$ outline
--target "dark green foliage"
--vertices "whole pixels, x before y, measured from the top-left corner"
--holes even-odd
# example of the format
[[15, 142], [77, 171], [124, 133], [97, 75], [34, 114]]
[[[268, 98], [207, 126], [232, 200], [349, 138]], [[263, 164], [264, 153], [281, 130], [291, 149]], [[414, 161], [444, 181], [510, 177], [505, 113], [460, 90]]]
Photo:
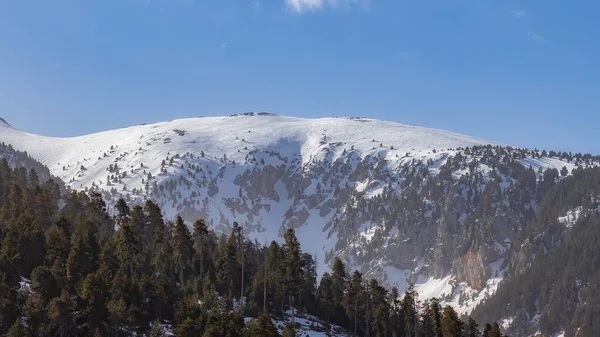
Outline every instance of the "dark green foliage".
[[283, 332], [282, 333], [282, 337], [295, 337], [297, 336], [296, 329], [295, 329], [293, 324], [289, 323], [287, 323], [284, 328]]
[[270, 317], [266, 314], [262, 314], [258, 319], [247, 324], [246, 330], [245, 337], [279, 337], [280, 335], [277, 330]]
[[30, 335], [20, 319], [14, 323], [8, 331], [7, 335], [5, 336], [10, 337], [27, 337]]
[[[600, 300], [597, 295], [600, 283], [600, 230], [600, 218], [598, 197], [600, 193], [600, 168], [575, 169], [572, 176], [567, 177], [555, 185], [548, 183], [549, 189], [537, 209], [535, 218], [528, 227], [522, 254], [526, 256], [535, 256], [535, 261], [525, 266], [514, 266], [519, 272], [501, 283], [495, 295], [488, 299], [473, 312], [473, 316], [480, 321], [490, 321], [503, 317], [515, 317], [512, 329], [507, 332], [516, 335], [532, 335], [538, 328], [544, 335], [553, 335], [565, 329], [565, 336], [574, 336], [576, 332], [581, 336], [600, 336], [600, 326], [597, 322], [600, 305]], [[578, 221], [569, 228], [558, 221], [559, 217], [574, 209], [581, 209]], [[531, 319], [540, 312], [539, 327], [531, 325]], [[558, 176], [557, 172], [548, 173], [548, 179], [553, 179]]]
[[299, 303], [300, 300], [301, 290], [304, 285], [305, 280], [304, 265], [305, 260], [303, 258], [300, 246], [293, 229], [288, 229], [284, 235], [285, 244], [283, 246], [284, 261], [283, 259], [284, 277], [283, 276], [284, 285], [284, 296], [291, 297], [294, 304]]
[[457, 314], [452, 307], [448, 306], [444, 308], [442, 321], [441, 322], [441, 329], [443, 337], [461, 337], [463, 328], [463, 322], [459, 319]]
[[19, 313], [16, 285], [8, 278], [6, 274], [0, 271], [0, 333], [5, 333], [12, 326], [19, 316], [20, 312]]
[[467, 324], [466, 337], [480, 337], [480, 336], [479, 326], [473, 318], [469, 317]]
[[153, 322], [152, 328], [149, 333], [149, 337], [165, 337], [167, 336], [164, 331], [162, 325], [161, 327], [161, 322], [157, 320]]
[[497, 323], [495, 323], [488, 329], [487, 325], [486, 328], [487, 332], [486, 330], [484, 337], [503, 337], [499, 326]]
[[177, 217], [177, 218], [173, 232], [172, 244], [173, 250], [173, 259], [178, 272], [180, 286], [184, 285], [186, 278], [190, 272], [191, 264], [193, 253], [192, 245], [193, 245], [190, 233], [187, 227], [184, 223], [182, 217]]
[[[160, 323], [169, 323], [177, 336], [233, 337], [242, 336], [280, 336], [269, 315], [291, 322], [290, 308], [295, 315], [313, 314], [327, 323], [340, 325], [358, 336], [393, 336], [418, 337], [428, 321], [432, 332], [440, 329], [439, 303], [432, 301], [425, 312], [417, 312], [416, 293], [411, 290], [401, 301], [397, 290], [388, 291], [376, 281], [366, 279], [357, 270], [349, 276], [341, 259], [333, 259], [331, 274], [324, 274], [319, 283], [314, 257], [303, 252], [292, 228], [285, 232], [283, 246], [273, 242], [267, 248], [245, 240], [240, 225], [234, 224], [231, 235], [218, 237], [202, 220], [195, 221], [192, 234], [180, 216], [173, 224], [164, 222], [159, 206], [151, 202], [131, 208], [122, 198], [115, 204], [116, 217], [110, 217], [101, 195], [94, 193], [71, 192], [63, 197], [64, 207], [59, 210], [55, 185], [46, 183], [39, 187], [36, 172], [9, 169], [6, 162], [0, 160], [0, 335], [15, 336], [166, 336]], [[301, 326], [285, 324], [283, 336], [302, 336]], [[21, 277], [31, 279], [31, 292], [18, 290]], [[244, 314], [261, 312], [261, 316], [244, 327]], [[242, 297], [248, 299], [243, 307], [234, 306]], [[452, 327], [461, 323], [451, 316]], [[431, 337], [443, 337], [435, 332]]]
[[416, 296], [417, 294], [412, 287], [406, 291], [403, 299], [401, 305], [404, 321], [405, 337], [418, 337], [418, 316], [416, 300]]
[[442, 310], [438, 300], [434, 298], [430, 302], [425, 304], [425, 308], [424, 309], [421, 320], [421, 330], [420, 332], [421, 336], [443, 337], [442, 328]]

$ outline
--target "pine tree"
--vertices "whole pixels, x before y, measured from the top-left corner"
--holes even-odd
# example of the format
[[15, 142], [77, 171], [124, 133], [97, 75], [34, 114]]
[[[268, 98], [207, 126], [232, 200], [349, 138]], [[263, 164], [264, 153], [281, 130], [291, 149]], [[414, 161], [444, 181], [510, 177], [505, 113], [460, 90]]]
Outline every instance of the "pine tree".
[[172, 244], [174, 261], [178, 271], [180, 287], [184, 285], [187, 273], [188, 273], [191, 266], [193, 251], [192, 245], [193, 245], [189, 231], [182, 218], [178, 216], [175, 225], [173, 232]]
[[298, 304], [301, 309], [306, 309], [308, 313], [316, 315], [318, 312], [317, 289], [316, 290], [317, 278], [316, 263], [312, 256], [307, 253], [302, 253], [302, 267], [303, 265], [302, 273], [303, 277], [300, 292]]
[[387, 336], [390, 334], [389, 323], [390, 309], [389, 304], [387, 301], [387, 292], [385, 288], [379, 285], [376, 279], [372, 279], [369, 284], [369, 288], [368, 289], [370, 293], [368, 305], [368, 313], [367, 317], [373, 321], [369, 325], [371, 333], [368, 335], [375, 336]]
[[284, 259], [283, 263], [285, 271], [285, 279], [286, 295], [298, 301], [300, 293], [300, 290], [304, 282], [304, 278], [303, 269], [304, 265], [300, 245], [295, 235], [295, 230], [289, 228], [284, 235], [285, 244], [283, 245]]
[[117, 255], [120, 265], [127, 270], [128, 277], [132, 279], [135, 275], [136, 266], [138, 262], [138, 255], [141, 251], [139, 245], [139, 243], [136, 238], [130, 223], [128, 222], [121, 225], [118, 233], [117, 248]]
[[434, 298], [430, 300], [429, 312], [433, 325], [433, 337], [443, 337], [442, 328], [442, 310], [438, 298]]
[[48, 313], [49, 325], [47, 329], [52, 336], [71, 336], [76, 334], [77, 326], [74, 315], [75, 308], [75, 304], [71, 296], [67, 291], [63, 291], [61, 296], [53, 299], [48, 306]]
[[100, 248], [96, 239], [97, 229], [92, 223], [88, 222], [77, 224], [71, 242], [71, 249], [67, 261], [67, 278], [71, 285], [78, 286], [85, 276], [96, 269]]
[[205, 257], [204, 255], [205, 243], [208, 233], [208, 229], [204, 220], [200, 219], [194, 223], [194, 228], [192, 236], [195, 255], [196, 260], [199, 262], [199, 268], [198, 272], [201, 280], [204, 276], [204, 266]]
[[10, 337], [28, 337], [29, 335], [26, 328], [21, 320], [19, 319], [14, 323], [8, 331], [7, 335], [5, 336]]
[[284, 254], [282, 248], [274, 241], [272, 241], [266, 252], [267, 256], [267, 302], [273, 304], [274, 313], [275, 312], [280, 315], [283, 315], [284, 309], [286, 291], [285, 282], [285, 271], [284, 266], [281, 262], [284, 258]]
[[344, 305], [348, 319], [351, 323], [350, 327], [356, 336], [359, 330], [359, 320], [362, 321], [365, 314], [365, 295], [362, 274], [355, 270], [347, 284], [344, 294]]
[[442, 325], [441, 323], [443, 337], [462, 337], [462, 331], [463, 325], [459, 318], [457, 314], [452, 307], [446, 306], [443, 312]]
[[150, 330], [149, 337], [167, 337], [167, 336], [162, 327], [160, 321], [156, 320], [152, 325], [152, 329]]
[[469, 317], [467, 325], [467, 333], [466, 337], [480, 337], [479, 327], [475, 320], [473, 318]]
[[217, 282], [219, 282], [218, 289], [221, 294], [229, 294], [233, 298], [238, 298], [239, 296], [240, 283], [241, 279], [241, 267], [239, 264], [239, 250], [240, 246], [239, 239], [239, 232], [234, 230], [226, 241], [222, 241], [220, 244], [219, 253]]
[[10, 284], [8, 277], [4, 272], [0, 271], [0, 334], [6, 333], [11, 327], [18, 318], [19, 316], [19, 309], [18, 305], [17, 292], [14, 284]]
[[340, 259], [336, 257], [333, 262], [331, 278], [332, 295], [333, 295], [333, 312], [332, 322], [342, 326], [346, 325], [347, 321], [346, 313], [345, 309], [343, 305], [344, 297], [344, 291], [347, 279], [347, 276], [344, 263]]
[[247, 324], [246, 332], [245, 337], [281, 337], [277, 330], [270, 317], [266, 314], [262, 314], [258, 319]]
[[[59, 268], [63, 269], [67, 261], [70, 249], [71, 239], [71, 235], [69, 230], [71, 226], [65, 218], [60, 218], [52, 227], [48, 228], [44, 234], [45, 258], [44, 264], [49, 267], [51, 267], [56, 264]], [[64, 272], [60, 273], [64, 275]]]
[[494, 323], [491, 328], [487, 337], [502, 337], [502, 334], [499, 326], [498, 323]]
[[482, 337], [490, 337], [491, 329], [492, 331], [492, 326], [488, 323], [486, 323], [483, 330]]
[[116, 220], [118, 225], [121, 225], [129, 220], [130, 213], [130, 209], [125, 200], [121, 198], [120, 198], [115, 205], [117, 212]]
[[176, 327], [176, 336], [187, 337], [195, 337], [200, 336], [201, 333], [200, 330], [195, 323], [191, 318], [188, 318]]
[[111, 275], [110, 271], [106, 265], [107, 261], [103, 260], [103, 265], [96, 272], [88, 274], [84, 280], [82, 285], [82, 289], [79, 295], [85, 304], [79, 311], [78, 321], [84, 321], [88, 331], [94, 331], [108, 324], [108, 319], [109, 311], [107, 307], [107, 302], [109, 301], [110, 291], [106, 286], [111, 283]]
[[334, 300], [332, 282], [330, 273], [323, 273], [318, 289], [319, 316], [325, 319], [329, 323], [331, 322], [332, 318], [335, 314], [334, 307]]
[[295, 329], [293, 324], [289, 323], [287, 323], [284, 328], [283, 332], [282, 333], [282, 337], [295, 337], [297, 336], [296, 329]]
[[390, 292], [387, 301], [390, 307], [390, 313], [389, 324], [390, 332], [392, 336], [404, 336], [405, 330], [405, 325], [404, 312], [403, 312], [400, 300], [400, 296], [397, 288], [393, 287]]
[[405, 334], [406, 337], [417, 337], [418, 327], [418, 313], [416, 307], [416, 293], [411, 285], [406, 292], [401, 304], [402, 310], [402, 316], [404, 316], [404, 320]]

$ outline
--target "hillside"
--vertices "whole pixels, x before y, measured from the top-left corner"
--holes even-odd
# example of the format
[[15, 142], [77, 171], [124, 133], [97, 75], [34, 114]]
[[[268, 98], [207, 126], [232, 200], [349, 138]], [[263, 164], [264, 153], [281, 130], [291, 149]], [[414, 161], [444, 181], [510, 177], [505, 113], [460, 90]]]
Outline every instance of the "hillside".
[[363, 118], [302, 119], [262, 113], [250, 113], [226, 117], [194, 118], [137, 126], [71, 138], [53, 138], [30, 134], [1, 124], [0, 141], [27, 153], [49, 167], [52, 174], [63, 179], [70, 188], [99, 191], [111, 208], [121, 196], [133, 205], [152, 198], [161, 208], [168, 220], [180, 215], [190, 224], [198, 218], [205, 219], [211, 228], [221, 232], [230, 232], [234, 220], [243, 225], [245, 234], [252, 240], [281, 240], [286, 228], [294, 228], [304, 250], [315, 256], [319, 276], [327, 271], [334, 257], [340, 257], [353, 269], [357, 269], [389, 286], [396, 285], [401, 292], [413, 283], [423, 299], [438, 297], [467, 314], [484, 299], [492, 295], [503, 278], [513, 272], [510, 268], [542, 196], [575, 168], [597, 165], [597, 158], [587, 155], [520, 149], [445, 131]]
[[545, 336], [600, 336], [600, 326], [598, 318], [600, 313], [600, 300], [597, 295], [600, 288], [600, 230], [600, 167], [584, 170], [578, 170], [571, 176], [562, 181], [546, 194], [537, 210], [535, 219], [521, 248], [520, 258], [514, 259], [512, 269], [516, 273], [500, 285], [496, 294], [473, 312], [475, 318], [503, 318], [504, 325], [512, 336], [530, 336], [541, 333]]
[[[453, 307], [442, 308], [436, 300], [425, 306], [415, 305], [413, 291], [406, 292], [401, 301], [397, 289], [387, 290], [374, 279], [367, 279], [358, 271], [348, 273], [342, 260], [334, 259], [332, 274], [326, 273], [318, 282], [313, 257], [303, 251], [293, 229], [287, 229], [282, 246], [273, 240], [268, 247], [245, 239], [237, 223], [229, 235], [221, 235], [207, 228], [205, 221], [197, 220], [190, 231], [180, 216], [173, 222], [164, 222], [158, 205], [150, 201], [132, 208], [122, 199], [118, 200], [116, 217], [110, 217], [100, 193], [74, 192], [63, 196], [54, 194], [56, 187], [49, 184], [33, 185], [37, 180], [33, 174], [23, 179], [20, 168], [11, 169], [3, 157], [0, 162], [0, 335], [9, 337], [82, 336], [148, 337], [185, 336], [221, 337], [350, 336], [436, 336], [443, 330], [446, 337], [462, 337], [462, 326], [469, 327], [470, 336], [478, 336], [477, 323], [472, 320], [464, 326]], [[487, 326], [485, 337], [498, 337], [501, 329], [496, 324]]]

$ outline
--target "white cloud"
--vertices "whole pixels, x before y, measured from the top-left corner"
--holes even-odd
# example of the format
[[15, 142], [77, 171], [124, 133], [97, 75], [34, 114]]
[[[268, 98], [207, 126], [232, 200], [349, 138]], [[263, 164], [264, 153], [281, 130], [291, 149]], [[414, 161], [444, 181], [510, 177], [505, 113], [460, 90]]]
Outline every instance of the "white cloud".
[[322, 9], [326, 7], [333, 7], [348, 6], [352, 4], [357, 4], [362, 3], [366, 0], [284, 0], [287, 7], [292, 10], [298, 13], [303, 13], [313, 11], [317, 11]]
[[529, 34], [530, 37], [533, 41], [538, 42], [546, 42], [547, 40], [541, 35], [537, 33], [533, 32], [530, 31]]
[[515, 11], [511, 11], [510, 14], [516, 17], [520, 17], [525, 15], [526, 13], [526, 11], [522, 10], [513, 10]]
[[322, 9], [326, 0], [285, 0], [286, 5], [291, 9], [295, 11], [300, 13], [308, 11], [312, 11]]

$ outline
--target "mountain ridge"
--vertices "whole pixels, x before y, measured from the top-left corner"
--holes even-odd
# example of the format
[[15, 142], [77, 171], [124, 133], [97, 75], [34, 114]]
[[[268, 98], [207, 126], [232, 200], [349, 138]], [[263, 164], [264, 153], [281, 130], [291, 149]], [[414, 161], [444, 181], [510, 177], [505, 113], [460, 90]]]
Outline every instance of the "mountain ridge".
[[[281, 240], [281, 233], [287, 228], [295, 228], [300, 242], [316, 258], [319, 274], [323, 274], [334, 256], [342, 257], [349, 266], [403, 290], [413, 283], [424, 298], [441, 297], [466, 313], [495, 291], [520, 240], [519, 233], [536, 207], [546, 172], [564, 171], [568, 174], [577, 167], [594, 165], [594, 160], [569, 154], [515, 148], [447, 131], [363, 118], [332, 118], [310, 119], [255, 113], [230, 116], [181, 119], [135, 126], [69, 138], [57, 138], [33, 135], [12, 128], [0, 134], [0, 142], [11, 144], [50, 167], [52, 174], [63, 179], [70, 188], [101, 192], [110, 208], [120, 197], [135, 205], [151, 198], [158, 203], [168, 220], [180, 215], [189, 222], [202, 217], [214, 229], [227, 233], [235, 220], [244, 225], [247, 237], [253, 240]], [[525, 206], [509, 204], [510, 197], [520, 200]], [[516, 193], [518, 186], [529, 193]]]

